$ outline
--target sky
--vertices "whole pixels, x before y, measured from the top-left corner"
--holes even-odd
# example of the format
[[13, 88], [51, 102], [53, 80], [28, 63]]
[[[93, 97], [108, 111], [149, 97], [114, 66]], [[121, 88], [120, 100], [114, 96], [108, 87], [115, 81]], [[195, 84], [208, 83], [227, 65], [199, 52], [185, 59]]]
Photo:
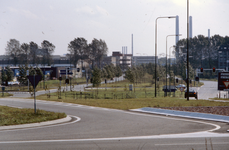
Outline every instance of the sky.
[[[75, 38], [82, 37], [86, 39], [89, 45], [94, 38], [103, 40], [107, 43], [108, 49], [108, 56], [111, 56], [113, 51], [118, 51], [122, 52], [122, 46], [128, 46], [128, 54], [131, 54], [131, 36], [133, 33], [133, 42], [134, 56], [155, 56], [155, 21], [157, 17], [172, 16], [179, 16], [180, 35], [180, 39], [187, 38], [187, 0], [0, 0], [0, 55], [4, 55], [7, 42], [11, 39], [15, 39], [21, 43], [28, 43], [32, 41], [41, 46], [42, 41], [47, 40], [56, 46], [54, 55], [62, 55], [68, 53], [67, 48], [69, 43]], [[229, 0], [189, 0], [189, 13], [193, 20], [193, 36], [201, 35], [208, 36], [208, 28], [212, 37], [214, 35], [229, 36]], [[166, 18], [157, 20], [158, 54], [161, 57], [166, 51], [166, 36], [175, 34], [175, 19], [169, 19]], [[175, 43], [175, 37], [168, 37], [168, 51]]]

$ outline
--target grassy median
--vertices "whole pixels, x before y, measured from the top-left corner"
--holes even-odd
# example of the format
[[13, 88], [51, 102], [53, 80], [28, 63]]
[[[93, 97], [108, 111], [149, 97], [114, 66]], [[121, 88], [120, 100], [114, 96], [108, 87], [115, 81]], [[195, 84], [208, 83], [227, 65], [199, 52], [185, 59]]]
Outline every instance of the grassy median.
[[[147, 107], [178, 107], [199, 106], [229, 106], [229, 103], [222, 102], [218, 102], [203, 100], [191, 100], [187, 101], [185, 98], [173, 97], [166, 97], [148, 98], [144, 98], [144, 93], [141, 97], [139, 93], [139, 97], [134, 97], [132, 94], [132, 97], [128, 97], [124, 94], [118, 97], [114, 94], [110, 97], [109, 98], [107, 97], [109, 92], [108, 91], [104, 92], [99, 91], [100, 94], [97, 95], [95, 90], [93, 94], [93, 92], [65, 92], [60, 95], [60, 94], [56, 93], [52, 93], [49, 95], [43, 95], [37, 96], [37, 99], [52, 101], [55, 101], [68, 103], [72, 103], [85, 105], [92, 106], [108, 108], [120, 109], [125, 110], [138, 108]], [[127, 96], [131, 96], [130, 92]], [[105, 97], [104, 99], [104, 95], [106, 95]]]
[[66, 114], [64, 113], [58, 113], [41, 110], [38, 109], [36, 114], [34, 114], [34, 109], [24, 109], [14, 108], [6, 106], [0, 106], [0, 126], [14, 125], [32, 123], [37, 123], [45, 121], [49, 121], [66, 117]]

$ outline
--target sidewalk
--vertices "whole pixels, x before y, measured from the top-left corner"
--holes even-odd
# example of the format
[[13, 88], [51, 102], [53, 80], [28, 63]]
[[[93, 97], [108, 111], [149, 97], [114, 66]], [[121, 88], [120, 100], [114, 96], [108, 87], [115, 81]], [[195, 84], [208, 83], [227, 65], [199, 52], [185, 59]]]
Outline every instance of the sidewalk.
[[129, 111], [142, 112], [156, 114], [172, 116], [182, 117], [187, 118], [199, 119], [204, 120], [216, 121], [229, 123], [229, 116], [226, 116], [211, 114], [202, 113], [192, 112], [183, 111], [171, 110], [157, 108], [145, 107], [144, 108], [136, 109], [132, 109]]

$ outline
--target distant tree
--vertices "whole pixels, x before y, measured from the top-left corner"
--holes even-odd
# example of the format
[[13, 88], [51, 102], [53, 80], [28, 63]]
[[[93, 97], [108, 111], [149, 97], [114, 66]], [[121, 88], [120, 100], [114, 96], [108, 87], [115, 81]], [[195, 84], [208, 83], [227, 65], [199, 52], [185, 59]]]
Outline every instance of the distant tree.
[[20, 54], [20, 45], [19, 41], [18, 41], [15, 39], [10, 39], [9, 43], [8, 41], [7, 44], [7, 45], [5, 49], [6, 50], [6, 54], [10, 56], [13, 60], [13, 63], [15, 67], [19, 62], [18, 58]]
[[46, 40], [44, 40], [41, 44], [41, 49], [43, 50], [42, 59], [42, 64], [45, 65], [46, 65], [46, 64], [50, 66], [52, 62], [52, 57], [50, 56], [54, 53], [55, 47], [55, 45], [54, 45], [48, 41]]
[[92, 73], [92, 79], [93, 87], [99, 87], [101, 83], [101, 70], [99, 68], [95, 67]]
[[108, 74], [105, 68], [103, 68], [101, 73], [101, 77], [106, 79], [108, 75]]
[[[83, 38], [77, 38], [76, 40], [76, 38], [68, 44], [68, 50], [70, 53], [71, 62], [74, 66], [76, 69], [76, 66], [79, 60], [83, 60], [87, 58], [88, 57], [87, 52], [88, 47], [87, 40], [86, 40]], [[81, 66], [83, 66], [82, 64]]]
[[7, 79], [6, 72], [2, 69], [1, 74], [1, 79], [2, 85]]
[[113, 67], [109, 65], [107, 65], [103, 68], [105, 68], [107, 73], [107, 78], [109, 79], [114, 78], [115, 74], [114, 73]]
[[118, 77], [122, 76], [122, 71], [119, 65], [118, 64], [115, 68], [116, 71], [114, 72], [116, 73], [115, 76]]
[[19, 84], [27, 85], [28, 84], [28, 80], [27, 75], [28, 66], [24, 65], [23, 66], [19, 66], [19, 77], [16, 79], [21, 83]]
[[96, 63], [98, 67], [101, 68], [101, 63], [103, 56], [107, 54], [108, 50], [108, 48], [105, 41], [101, 40], [101, 39], [99, 40], [94, 38], [91, 43], [90, 43], [88, 48], [88, 52], [87, 52], [89, 57], [87, 57], [91, 60], [92, 64], [92, 69]]
[[128, 68], [126, 72], [125, 73], [124, 79], [125, 78], [128, 80], [130, 81], [128, 82], [135, 83], [135, 77], [134, 72], [130, 69], [132, 68]]
[[33, 65], [34, 66], [40, 63], [39, 60], [38, 56], [37, 55], [38, 45], [36, 43], [32, 42], [30, 42], [30, 51], [29, 56], [31, 60], [31, 62]]
[[8, 84], [8, 82], [12, 80], [13, 80], [14, 75], [12, 70], [11, 70], [9, 66], [8, 66], [4, 69], [6, 70], [2, 70], [2, 77], [1, 78], [3, 83], [4, 81], [7, 86]]
[[36, 74], [36, 70], [31, 66], [30, 65], [29, 72], [30, 77], [31, 76], [35, 74]]
[[25, 43], [22, 44], [20, 49], [21, 49], [19, 58], [20, 58], [21, 63], [27, 65], [29, 64], [29, 58], [30, 48], [29, 44]]

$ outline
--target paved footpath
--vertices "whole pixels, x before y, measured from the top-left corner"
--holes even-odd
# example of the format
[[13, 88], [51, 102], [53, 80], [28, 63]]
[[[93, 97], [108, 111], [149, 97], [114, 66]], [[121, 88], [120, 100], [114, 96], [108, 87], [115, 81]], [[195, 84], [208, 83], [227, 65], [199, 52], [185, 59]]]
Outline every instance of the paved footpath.
[[184, 111], [170, 110], [157, 108], [145, 107], [144, 108], [136, 109], [131, 109], [131, 111], [139, 112], [143, 112], [148, 113], [157, 114], [169, 116], [174, 116], [188, 118], [198, 119], [207, 120], [223, 122], [229, 123], [229, 116], [218, 115], [212, 114], [203, 113], [191, 112]]

